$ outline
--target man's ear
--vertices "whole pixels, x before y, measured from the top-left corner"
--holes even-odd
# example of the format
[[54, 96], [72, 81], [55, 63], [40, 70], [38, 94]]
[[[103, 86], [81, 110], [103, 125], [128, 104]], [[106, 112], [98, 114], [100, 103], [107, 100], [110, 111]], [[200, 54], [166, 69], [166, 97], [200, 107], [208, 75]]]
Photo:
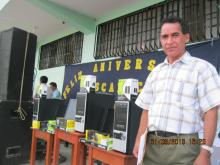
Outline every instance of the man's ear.
[[184, 34], [185, 38], [185, 43], [188, 43], [190, 40], [190, 35], [191, 34], [188, 33]]

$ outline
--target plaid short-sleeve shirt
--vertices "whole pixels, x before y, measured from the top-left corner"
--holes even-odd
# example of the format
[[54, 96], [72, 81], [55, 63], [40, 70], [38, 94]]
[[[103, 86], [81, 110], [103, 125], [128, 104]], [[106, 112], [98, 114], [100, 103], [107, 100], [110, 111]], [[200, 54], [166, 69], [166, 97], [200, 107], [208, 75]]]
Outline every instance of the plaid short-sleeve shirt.
[[187, 51], [183, 56], [173, 64], [169, 64], [167, 60], [160, 64], [151, 72], [146, 80], [145, 85], [142, 91], [139, 95], [136, 101], [137, 105], [146, 110], [149, 110], [148, 115], [148, 127], [150, 131], [159, 130], [172, 132], [179, 133], [194, 133], [200, 131], [202, 128], [202, 117], [205, 112], [214, 107], [220, 105], [220, 79], [218, 74], [216, 70], [213, 65], [204, 60], [191, 56]]

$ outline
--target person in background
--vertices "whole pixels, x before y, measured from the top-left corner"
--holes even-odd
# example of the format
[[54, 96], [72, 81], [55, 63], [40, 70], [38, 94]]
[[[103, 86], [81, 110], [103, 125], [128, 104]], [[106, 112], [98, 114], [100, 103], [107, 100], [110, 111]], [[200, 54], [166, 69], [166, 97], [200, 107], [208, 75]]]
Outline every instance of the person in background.
[[52, 94], [51, 98], [56, 99], [61, 99], [61, 95], [58, 89], [57, 88], [57, 84], [55, 82], [51, 82], [50, 85], [50, 89], [52, 90]]
[[40, 82], [35, 91], [34, 92], [33, 98], [46, 98], [48, 99], [52, 97], [52, 91], [48, 85], [47, 86], [48, 78], [47, 76], [41, 76], [40, 78]]
[[[143, 89], [136, 100], [136, 104], [143, 109], [138, 132], [133, 152], [133, 153], [137, 158], [141, 135], [148, 129], [148, 131], [145, 156], [143, 164], [146, 165], [175, 165], [179, 164], [196, 165], [211, 165], [210, 157], [213, 150], [212, 146], [216, 131], [217, 121], [217, 112], [220, 101], [220, 81], [219, 76], [215, 67], [207, 61], [191, 56], [189, 52], [186, 51], [186, 43], [190, 41], [190, 37], [187, 25], [181, 20], [183, 19], [173, 16], [169, 16], [168, 18], [164, 19], [161, 25], [160, 40], [163, 50], [166, 55], [166, 59], [161, 64], [157, 65], [147, 78]], [[204, 139], [199, 139], [198, 133], [203, 130], [204, 134]]]
[[[45, 99], [50, 99], [52, 95], [52, 91], [48, 85], [47, 86], [48, 78], [47, 76], [41, 76], [40, 79], [38, 86], [36, 87], [33, 95], [33, 99], [40, 99], [38, 98]], [[46, 150], [46, 145], [45, 141], [41, 140], [39, 140], [37, 144], [37, 150], [36, 159], [40, 160], [44, 159]]]

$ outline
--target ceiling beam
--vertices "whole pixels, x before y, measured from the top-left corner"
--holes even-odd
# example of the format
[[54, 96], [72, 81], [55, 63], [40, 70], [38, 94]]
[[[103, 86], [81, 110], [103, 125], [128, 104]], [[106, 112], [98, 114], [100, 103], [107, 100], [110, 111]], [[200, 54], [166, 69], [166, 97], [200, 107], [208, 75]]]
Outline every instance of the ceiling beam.
[[94, 33], [95, 31], [95, 19], [90, 18], [75, 11], [74, 11], [62, 6], [47, 0], [27, 0], [25, 1], [30, 2], [36, 6], [37, 6], [43, 10], [56, 18], [62, 22], [77, 29], [82, 32], [86, 34]]
[[140, 0], [142, 1], [137, 1], [136, 3], [125, 5], [123, 7], [116, 9], [104, 14], [104, 15], [96, 20], [96, 25], [98, 25], [99, 24], [107, 21], [110, 20], [120, 17], [139, 10], [153, 5], [164, 1], [166, 0]]

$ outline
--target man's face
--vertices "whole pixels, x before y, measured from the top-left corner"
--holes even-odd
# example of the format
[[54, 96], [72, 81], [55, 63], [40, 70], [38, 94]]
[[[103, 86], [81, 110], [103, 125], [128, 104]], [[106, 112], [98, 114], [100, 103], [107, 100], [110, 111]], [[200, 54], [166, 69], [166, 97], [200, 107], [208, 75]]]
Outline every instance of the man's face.
[[54, 91], [56, 88], [54, 86], [50, 85], [51, 90]]
[[189, 34], [183, 34], [179, 23], [166, 23], [161, 27], [160, 40], [164, 53], [167, 55], [169, 63], [172, 63], [183, 55], [185, 51], [185, 46], [188, 41], [189, 43]]

